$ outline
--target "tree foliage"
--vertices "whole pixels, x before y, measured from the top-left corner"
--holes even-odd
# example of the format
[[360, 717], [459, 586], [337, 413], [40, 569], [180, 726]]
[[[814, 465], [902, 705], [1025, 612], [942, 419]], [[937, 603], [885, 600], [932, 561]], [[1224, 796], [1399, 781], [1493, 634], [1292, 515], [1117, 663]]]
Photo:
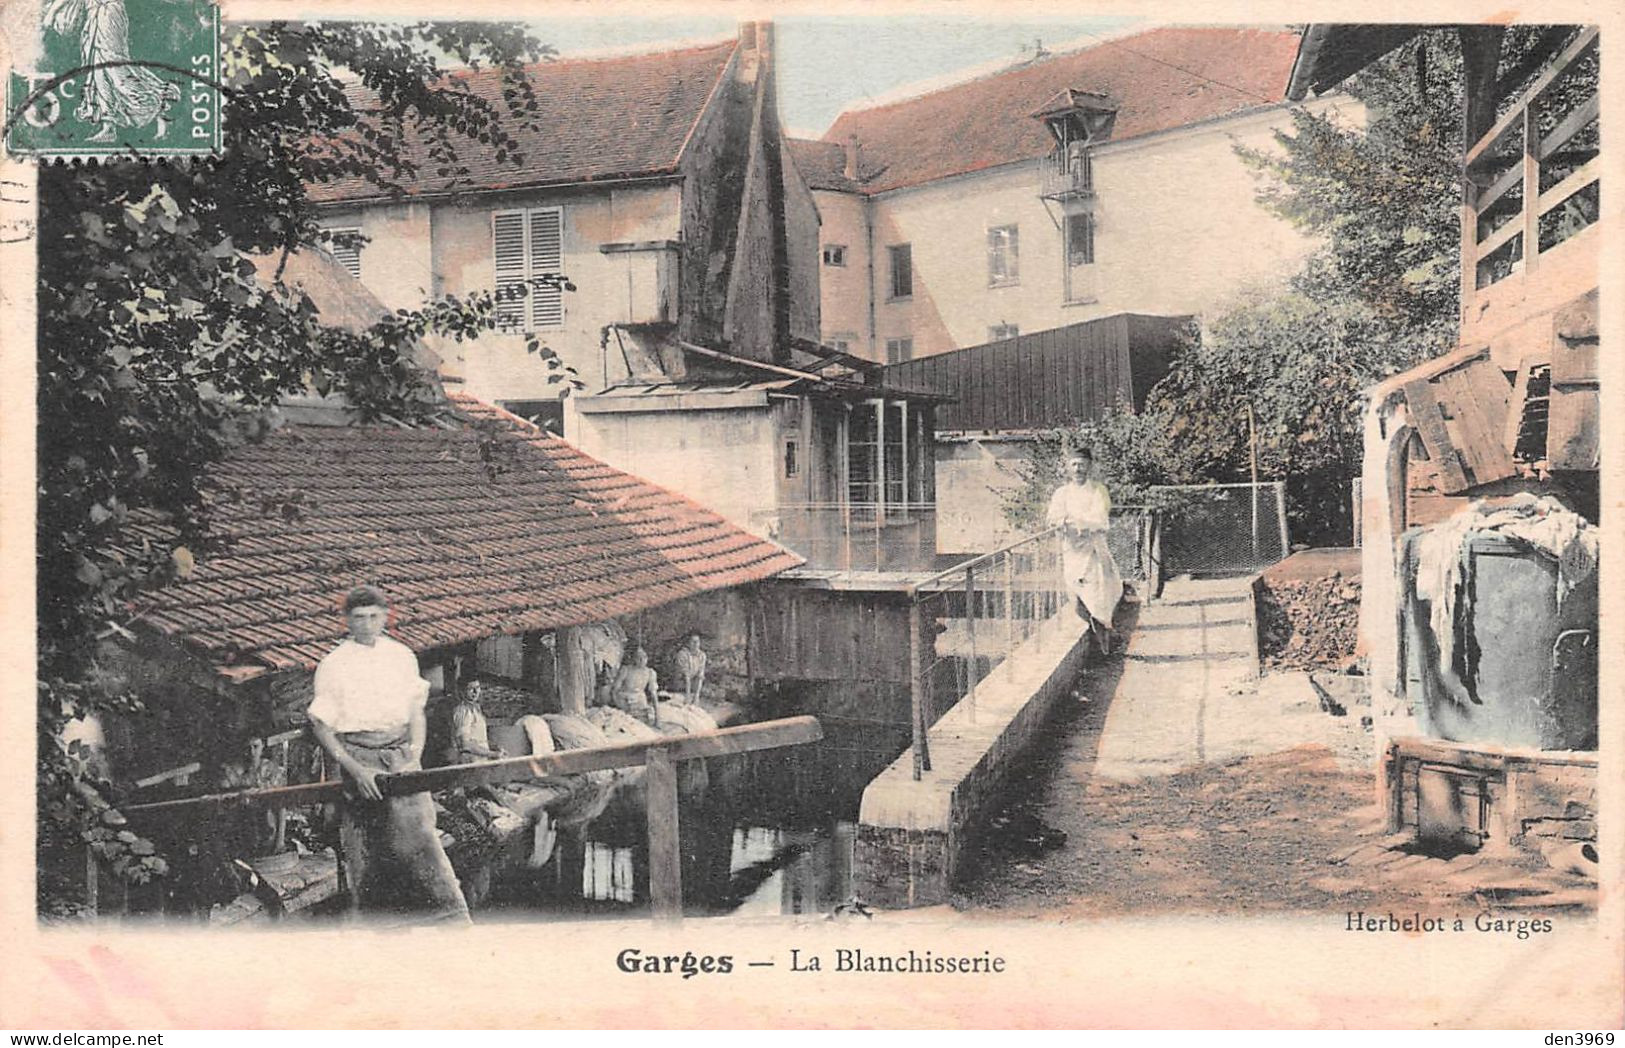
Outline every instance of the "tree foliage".
[[[1424, 33], [1355, 75], [1341, 87], [1366, 110], [1363, 124], [1298, 106], [1270, 149], [1236, 150], [1259, 177], [1258, 205], [1320, 240], [1321, 246], [1279, 292], [1247, 296], [1221, 315], [1208, 318], [1201, 338], [1189, 340], [1138, 416], [1122, 410], [1065, 436], [1066, 442], [1092, 444], [1117, 498], [1144, 502], [1151, 485], [1247, 480], [1251, 470], [1250, 434], [1256, 431], [1258, 475], [1285, 481], [1294, 540], [1324, 545], [1349, 541], [1351, 481], [1359, 474], [1363, 394], [1371, 384], [1453, 348], [1458, 331], [1463, 65], [1456, 30], [1445, 28]], [[1005, 511], [1013, 524], [1032, 527], [1061, 434], [1040, 447]], [[1514, 68], [1545, 31], [1544, 26], [1509, 30], [1502, 68]]]
[[[538, 100], [524, 70], [549, 52], [518, 26], [491, 24], [271, 24], [232, 28], [223, 42], [224, 150], [215, 160], [162, 162], [139, 159], [41, 167], [39, 176], [38, 515], [38, 781], [41, 855], [86, 841], [133, 881], [164, 873], [166, 862], [122, 823], [85, 745], [63, 740], [69, 722], [99, 712], [140, 714], [142, 702], [96, 662], [97, 641], [130, 633], [144, 589], [191, 570], [193, 545], [205, 531], [197, 491], [206, 464], [257, 431], [251, 414], [310, 388], [343, 395], [364, 418], [418, 419], [433, 410], [430, 380], [413, 357], [416, 340], [432, 335], [461, 340], [495, 325], [495, 294], [487, 292], [397, 311], [360, 333], [326, 325], [305, 293], [259, 276], [246, 254], [277, 259], [325, 243], [308, 186], [338, 179], [360, 179], [393, 193], [411, 178], [464, 179], [459, 151], [476, 142], [516, 168], [524, 158], [513, 132], [534, 120]], [[171, 550], [120, 544], [120, 529], [134, 513], [161, 511], [177, 521], [184, 544]], [[502, 102], [481, 97], [441, 66], [449, 56], [464, 65], [501, 67]], [[552, 368], [560, 366], [551, 349], [530, 345]]]

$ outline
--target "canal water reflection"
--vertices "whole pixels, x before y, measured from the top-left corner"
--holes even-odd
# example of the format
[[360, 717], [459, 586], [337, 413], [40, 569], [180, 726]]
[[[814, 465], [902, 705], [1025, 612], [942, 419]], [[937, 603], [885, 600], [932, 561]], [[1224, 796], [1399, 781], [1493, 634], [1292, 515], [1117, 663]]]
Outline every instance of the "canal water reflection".
[[[907, 743], [898, 731], [855, 733], [835, 726], [819, 744], [708, 760], [709, 788], [681, 800], [679, 821], [685, 914], [692, 917], [734, 915], [747, 916], [828, 913], [852, 898], [852, 860], [856, 818], [862, 789]], [[649, 913], [649, 862], [642, 788], [622, 789], [604, 813], [583, 827], [561, 830], [546, 865], [533, 868], [533, 843], [528, 833], [461, 873], [477, 921], [638, 918]]]

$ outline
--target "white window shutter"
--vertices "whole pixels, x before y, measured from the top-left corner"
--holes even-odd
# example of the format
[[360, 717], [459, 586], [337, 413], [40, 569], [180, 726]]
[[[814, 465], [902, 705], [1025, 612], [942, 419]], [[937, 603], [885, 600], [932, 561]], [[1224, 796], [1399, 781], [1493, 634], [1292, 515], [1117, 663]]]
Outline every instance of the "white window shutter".
[[[562, 211], [559, 207], [529, 210], [529, 234], [530, 278], [547, 274], [556, 274], [562, 269]], [[533, 285], [531, 291], [531, 315], [533, 327], [559, 326], [563, 319], [562, 291], [558, 288]]]
[[495, 269], [495, 285], [498, 297], [497, 311], [500, 327], [507, 329], [523, 328], [529, 296], [523, 294], [523, 284], [527, 277], [525, 212], [520, 210], [493, 212], [492, 222]]
[[[361, 275], [361, 247], [355, 244], [343, 245], [329, 240], [326, 247], [338, 263], [354, 277], [359, 279]], [[357, 227], [337, 227], [326, 230], [332, 234], [358, 234], [361, 230]]]

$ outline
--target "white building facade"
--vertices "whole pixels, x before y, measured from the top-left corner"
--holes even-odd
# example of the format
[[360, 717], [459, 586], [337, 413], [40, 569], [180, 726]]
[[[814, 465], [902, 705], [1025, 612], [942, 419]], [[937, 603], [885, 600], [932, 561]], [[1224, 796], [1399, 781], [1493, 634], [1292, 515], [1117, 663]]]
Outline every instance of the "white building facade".
[[[886, 364], [1125, 312], [1165, 315], [1212, 313], [1247, 289], [1275, 284], [1297, 270], [1316, 243], [1257, 204], [1258, 178], [1236, 149], [1267, 150], [1292, 121], [1283, 97], [1297, 38], [1293, 32], [1243, 29], [1160, 29], [1076, 52], [1061, 54], [890, 105], [846, 112], [820, 142], [792, 141], [792, 152], [812, 187], [822, 220], [821, 267], [823, 342]], [[1341, 108], [1357, 119], [1359, 110], [1343, 98]], [[1322, 109], [1340, 105], [1334, 97], [1313, 103]]]

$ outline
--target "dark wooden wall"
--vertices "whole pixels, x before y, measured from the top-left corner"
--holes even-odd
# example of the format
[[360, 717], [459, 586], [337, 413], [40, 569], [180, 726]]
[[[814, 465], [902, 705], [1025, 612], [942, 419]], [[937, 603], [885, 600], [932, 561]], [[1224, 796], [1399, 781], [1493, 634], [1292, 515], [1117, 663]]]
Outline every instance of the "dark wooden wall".
[[1192, 318], [1120, 314], [889, 366], [884, 373], [885, 384], [947, 394], [957, 399], [936, 409], [936, 429], [947, 431], [1025, 430], [1049, 428], [1100, 419], [1120, 403], [1139, 411], [1150, 388], [1168, 372], [1180, 335]]

